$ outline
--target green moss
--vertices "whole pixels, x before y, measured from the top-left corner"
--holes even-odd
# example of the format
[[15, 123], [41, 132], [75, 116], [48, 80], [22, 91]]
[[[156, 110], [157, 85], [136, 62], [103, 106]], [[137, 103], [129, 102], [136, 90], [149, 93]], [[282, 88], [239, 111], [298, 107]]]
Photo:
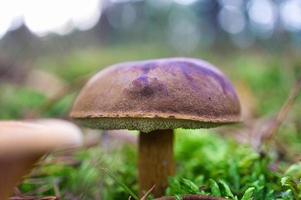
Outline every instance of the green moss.
[[43, 103], [46, 99], [46, 97], [39, 93], [30, 89], [25, 88], [6, 84], [8, 85], [1, 85], [0, 88], [0, 108], [1, 106], [0, 113], [0, 118], [5, 119], [11, 119], [22, 118], [27, 114], [31, 112], [36, 111]]

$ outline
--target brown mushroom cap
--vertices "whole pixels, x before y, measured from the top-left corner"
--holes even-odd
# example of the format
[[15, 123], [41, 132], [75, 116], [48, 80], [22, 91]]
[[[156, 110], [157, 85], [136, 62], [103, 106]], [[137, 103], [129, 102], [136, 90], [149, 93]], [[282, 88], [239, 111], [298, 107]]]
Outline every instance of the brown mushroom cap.
[[216, 126], [240, 121], [240, 105], [236, 93], [228, 79], [217, 68], [206, 62], [198, 59], [180, 58], [169, 58], [167, 59], [150, 60], [141, 62], [131, 62], [118, 64], [101, 71], [91, 78], [82, 90], [75, 102], [71, 112], [71, 117], [76, 119], [85, 125], [93, 128], [110, 129], [125, 129], [140, 130], [144, 132], [160, 129], [215, 127]]

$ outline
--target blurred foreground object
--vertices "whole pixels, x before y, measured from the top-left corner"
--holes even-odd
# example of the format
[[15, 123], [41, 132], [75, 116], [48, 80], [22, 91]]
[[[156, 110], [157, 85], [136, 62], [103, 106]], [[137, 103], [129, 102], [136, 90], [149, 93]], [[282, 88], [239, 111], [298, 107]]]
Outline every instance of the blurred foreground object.
[[123, 63], [115, 65], [101, 71], [91, 78], [82, 90], [75, 102], [70, 116], [87, 126], [92, 128], [109, 129], [124, 129], [139, 130], [139, 156], [138, 160], [139, 176], [139, 195], [142, 196], [155, 185], [151, 193], [156, 197], [162, 196], [168, 184], [167, 178], [174, 175], [175, 169], [173, 155], [173, 140], [174, 136], [173, 129], [178, 128], [186, 128], [191, 129], [206, 128], [235, 123], [240, 121], [240, 103], [235, 91], [230, 82], [225, 75], [212, 65], [199, 59], [183, 58], [169, 58], [163, 59]]
[[42, 157], [48, 153], [55, 151], [78, 147], [82, 144], [82, 135], [80, 129], [71, 123], [63, 120], [39, 120], [36, 122], [6, 121], [0, 121], [0, 200], [6, 200], [12, 192], [14, 187], [19, 184], [23, 177], [30, 172], [30, 171], [39, 160]]

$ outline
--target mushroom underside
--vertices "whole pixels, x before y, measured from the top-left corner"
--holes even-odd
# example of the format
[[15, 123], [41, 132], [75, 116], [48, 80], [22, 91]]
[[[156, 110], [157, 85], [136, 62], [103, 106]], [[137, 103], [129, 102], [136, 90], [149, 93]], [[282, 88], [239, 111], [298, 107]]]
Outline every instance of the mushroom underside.
[[156, 130], [161, 130], [181, 128], [188, 129], [211, 128], [219, 126], [226, 124], [232, 124], [237, 122], [229, 121], [199, 121], [182, 119], [168, 118], [140, 118], [122, 117], [118, 118], [108, 117], [97, 117], [95, 118], [76, 118], [75, 120], [84, 126], [97, 129], [102, 129], [107, 130], [118, 129], [139, 130], [146, 133]]

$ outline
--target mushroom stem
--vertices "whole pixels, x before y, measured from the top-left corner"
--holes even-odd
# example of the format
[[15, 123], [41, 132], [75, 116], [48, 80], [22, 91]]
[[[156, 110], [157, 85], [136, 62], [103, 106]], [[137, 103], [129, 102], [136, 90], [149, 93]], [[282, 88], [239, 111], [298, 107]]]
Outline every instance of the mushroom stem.
[[29, 156], [25, 158], [14, 158], [10, 159], [10, 158], [5, 159], [1, 158], [0, 163], [0, 199], [7, 200], [12, 193], [15, 186], [20, 183], [22, 179], [25, 175], [29, 173], [34, 166], [34, 163], [38, 162], [39, 158], [43, 155], [36, 155], [32, 156]]
[[145, 193], [151, 188], [155, 185], [155, 187], [151, 193], [154, 197], [159, 197], [164, 195], [165, 190], [168, 185], [168, 177], [173, 176], [175, 171], [173, 155], [173, 141], [174, 135], [173, 130], [169, 129], [170, 130], [159, 130], [153, 131], [149, 133], [140, 133], [139, 138], [139, 156], [138, 160], [139, 176], [139, 194], [141, 197]]

